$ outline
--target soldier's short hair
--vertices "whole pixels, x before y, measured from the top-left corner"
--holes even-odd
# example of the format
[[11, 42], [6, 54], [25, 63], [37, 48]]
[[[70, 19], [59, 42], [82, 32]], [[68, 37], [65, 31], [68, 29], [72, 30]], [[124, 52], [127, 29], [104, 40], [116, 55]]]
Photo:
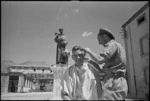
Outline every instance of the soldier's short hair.
[[78, 50], [85, 52], [84, 53], [84, 57], [86, 53], [86, 51], [84, 49], [79, 46], [75, 46], [72, 48], [72, 52], [74, 52]]

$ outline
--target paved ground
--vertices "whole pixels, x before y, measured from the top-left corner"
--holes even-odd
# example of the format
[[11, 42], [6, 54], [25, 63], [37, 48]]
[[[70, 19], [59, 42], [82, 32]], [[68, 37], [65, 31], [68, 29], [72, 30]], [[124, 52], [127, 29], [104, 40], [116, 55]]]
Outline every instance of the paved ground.
[[51, 92], [34, 92], [30, 93], [9, 93], [1, 94], [1, 100], [49, 100], [53, 98], [53, 93]]
[[[1, 94], [1, 100], [61, 100], [61, 98], [59, 97], [55, 97], [53, 96], [53, 92], [34, 92], [30, 93], [9, 93]], [[131, 98], [133, 99], [129, 98], [125, 100], [128, 101], [135, 101], [139, 100], [148, 101], [147, 99], [141, 99]]]

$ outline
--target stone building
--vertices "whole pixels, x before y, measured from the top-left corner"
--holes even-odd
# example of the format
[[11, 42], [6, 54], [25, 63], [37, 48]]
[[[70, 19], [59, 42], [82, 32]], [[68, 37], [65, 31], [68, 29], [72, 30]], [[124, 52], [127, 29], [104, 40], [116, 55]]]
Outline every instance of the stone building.
[[50, 66], [37, 66], [33, 65], [35, 66], [29, 65], [13, 65], [9, 67], [8, 66], [8, 71], [4, 73], [1, 73], [1, 93], [14, 92], [21, 92], [38, 91], [36, 92], [41, 91], [52, 91], [53, 89], [53, 72]]
[[149, 39], [149, 2], [147, 2], [144, 6], [137, 11], [127, 22], [122, 25], [122, 27], [124, 31], [124, 35], [125, 45], [127, 60], [127, 76], [129, 88], [129, 97], [140, 98], [145, 98], [149, 96]]

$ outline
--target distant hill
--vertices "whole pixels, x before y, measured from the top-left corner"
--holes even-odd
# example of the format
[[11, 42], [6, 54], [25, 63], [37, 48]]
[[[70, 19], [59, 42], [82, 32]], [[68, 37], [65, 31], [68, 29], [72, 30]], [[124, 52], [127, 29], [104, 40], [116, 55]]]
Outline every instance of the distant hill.
[[13, 62], [14, 61], [8, 60], [3, 60], [0, 62], [11, 65], [13, 64], [17, 64]]
[[18, 65], [38, 65], [36, 66], [41, 65], [49, 65], [44, 61], [26, 61]]
[[7, 73], [9, 71], [7, 70], [9, 66], [14, 65], [15, 65], [17, 64], [10, 60], [1, 60], [1, 73]]

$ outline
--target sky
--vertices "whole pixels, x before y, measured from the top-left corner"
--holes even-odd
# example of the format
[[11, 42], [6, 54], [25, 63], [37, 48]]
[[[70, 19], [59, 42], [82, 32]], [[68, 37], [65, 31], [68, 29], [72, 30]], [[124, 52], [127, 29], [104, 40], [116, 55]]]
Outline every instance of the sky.
[[[120, 43], [124, 48], [124, 41], [121, 35], [121, 26], [130, 18], [142, 7], [146, 4], [146, 1], [134, 2], [125, 1], [115, 2], [97, 2], [93, 2], [67, 1], [63, 2], [59, 1], [60, 2], [49, 1], [51, 2], [45, 1], [46, 2], [40, 1], [2, 1], [1, 4], [1, 60], [11, 60], [16, 63], [22, 63], [26, 61], [45, 61], [51, 65], [56, 63], [56, 44], [54, 41], [56, 31], [57, 33], [59, 28], [63, 28], [68, 41], [68, 46], [67, 44], [66, 49], [71, 50], [73, 46], [77, 45], [84, 48], [88, 47], [97, 54], [102, 51], [103, 47], [99, 45], [97, 39], [97, 35], [99, 28], [104, 27], [112, 31], [116, 39], [116, 41]], [[73, 60], [69, 57], [69, 64], [74, 64]]]

